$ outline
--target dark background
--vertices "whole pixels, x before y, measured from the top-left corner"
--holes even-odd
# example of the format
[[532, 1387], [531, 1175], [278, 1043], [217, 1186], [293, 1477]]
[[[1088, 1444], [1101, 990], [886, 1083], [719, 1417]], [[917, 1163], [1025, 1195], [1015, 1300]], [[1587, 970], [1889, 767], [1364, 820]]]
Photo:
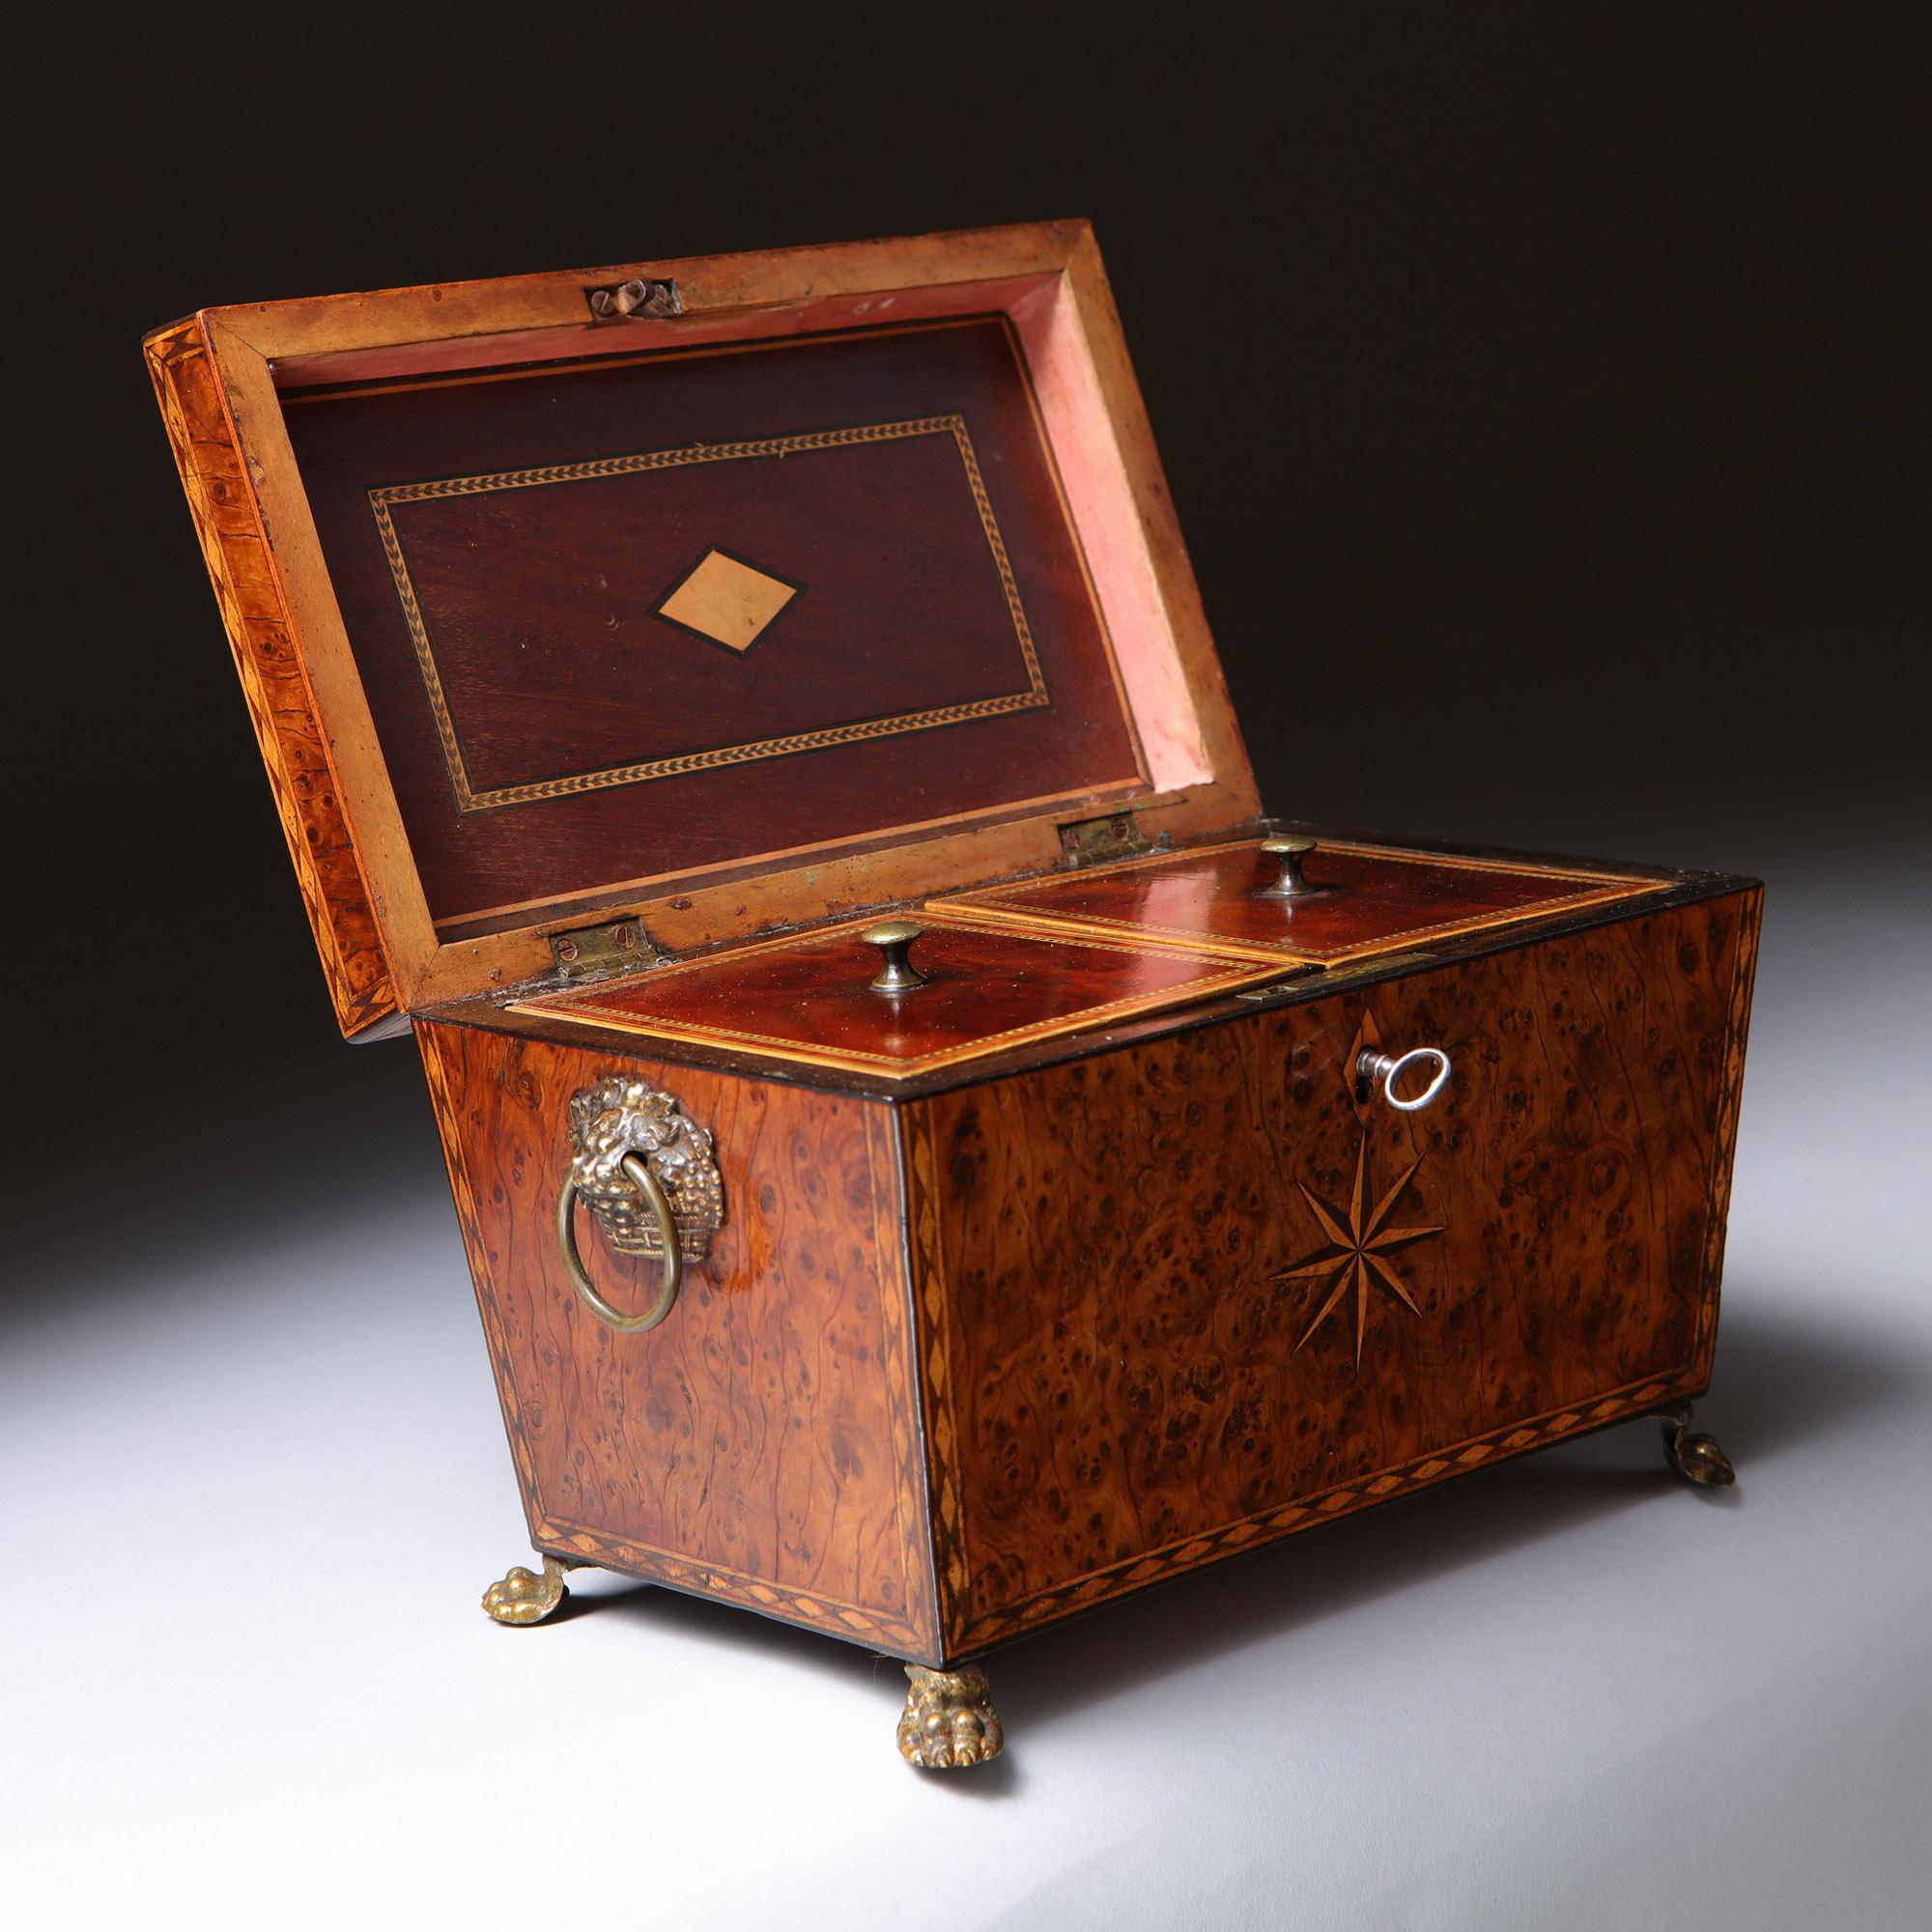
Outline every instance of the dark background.
[[1766, 964], [1805, 932], [1827, 952], [1834, 892], [1924, 893], [1921, 323], [1901, 293], [1923, 229], [1900, 85], [1911, 53], [1869, 14], [1611, 14], [1594, 38], [1555, 9], [1503, 15], [1421, 7], [969, 14], [713, 12], [697, 31], [642, 9], [616, 25], [567, 10], [527, 16], [507, 43], [472, 15], [412, 43], [400, 17], [164, 21], [26, 51], [26, 140], [12, 197], [28, 273], [16, 301], [14, 610], [7, 682], [17, 874], [11, 941], [16, 1261], [113, 1257], [224, 1226], [245, 1203], [263, 1225], [325, 1224], [388, 1190], [439, 1187], [435, 1136], [409, 1044], [340, 1045], [137, 346], [143, 330], [203, 304], [1082, 213], [1095, 222], [1208, 610], [1268, 804], [1317, 822], [1755, 872], [1772, 879]]

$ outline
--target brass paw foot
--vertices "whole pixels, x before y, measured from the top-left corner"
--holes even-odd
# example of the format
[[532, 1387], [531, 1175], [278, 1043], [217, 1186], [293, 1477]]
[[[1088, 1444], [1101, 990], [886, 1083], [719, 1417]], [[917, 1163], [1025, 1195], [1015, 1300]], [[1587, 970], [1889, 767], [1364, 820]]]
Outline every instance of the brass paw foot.
[[991, 1702], [985, 1674], [972, 1664], [951, 1673], [909, 1663], [904, 1667], [911, 1686], [897, 1726], [897, 1747], [907, 1762], [923, 1769], [952, 1769], [986, 1762], [998, 1755], [1004, 1747], [1003, 1725]]
[[1665, 1457], [1677, 1473], [1690, 1483], [1704, 1487], [1729, 1487], [1736, 1481], [1734, 1468], [1711, 1435], [1690, 1431], [1691, 1406], [1686, 1402], [1663, 1411], [1660, 1415]]
[[503, 1578], [489, 1585], [482, 1599], [482, 1606], [493, 1619], [505, 1625], [523, 1626], [536, 1624], [551, 1615], [569, 1595], [564, 1580], [565, 1569], [582, 1567], [545, 1553], [541, 1576], [522, 1566], [512, 1567]]

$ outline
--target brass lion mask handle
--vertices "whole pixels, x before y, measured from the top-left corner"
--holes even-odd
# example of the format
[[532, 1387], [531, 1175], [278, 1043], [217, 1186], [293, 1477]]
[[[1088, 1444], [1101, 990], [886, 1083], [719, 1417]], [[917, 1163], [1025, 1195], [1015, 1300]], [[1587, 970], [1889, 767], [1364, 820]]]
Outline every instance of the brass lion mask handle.
[[[710, 1134], [686, 1118], [674, 1096], [614, 1073], [578, 1092], [572, 1098], [569, 1135], [572, 1152], [557, 1196], [556, 1230], [560, 1261], [574, 1293], [598, 1319], [619, 1332], [641, 1333], [663, 1322], [676, 1303], [687, 1264], [703, 1260], [724, 1217], [724, 1195]], [[622, 1255], [658, 1261], [663, 1270], [659, 1292], [650, 1308], [631, 1316], [611, 1305], [589, 1278], [577, 1243], [575, 1210], [580, 1199], [591, 1211], [606, 1241]]]

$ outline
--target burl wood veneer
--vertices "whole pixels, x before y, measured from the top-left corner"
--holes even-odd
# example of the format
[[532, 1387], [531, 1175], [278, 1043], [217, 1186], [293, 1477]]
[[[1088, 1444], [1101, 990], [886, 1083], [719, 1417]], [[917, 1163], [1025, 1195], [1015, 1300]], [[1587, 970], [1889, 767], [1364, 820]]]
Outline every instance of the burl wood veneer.
[[[913, 1376], [895, 1129], [890, 1110], [851, 1097], [646, 1062], [454, 1025], [417, 1028], [533, 1542], [541, 1548], [615, 1566], [934, 1662], [938, 1644]], [[560, 1268], [551, 1216], [569, 1151], [558, 1135], [572, 1094], [616, 1065], [666, 1087], [714, 1134], [728, 1191], [726, 1216], [706, 1266], [694, 1272], [672, 1319], [644, 1336], [613, 1333], [575, 1297]], [[656, 1270], [605, 1253], [597, 1261], [613, 1299]]]
[[[1264, 1013], [915, 1103], [905, 1122], [924, 1409], [935, 1463], [942, 1622], [961, 1655], [1125, 1591], [1513, 1453], [1701, 1392], [1708, 1382], [1757, 904], [1739, 895]], [[1441, 1102], [1413, 1115], [1359, 1095], [1352, 1069], [1362, 1043], [1439, 1041], [1457, 1069]]]
[[207, 567], [210, 572], [338, 1023], [348, 1038], [392, 1029], [398, 1021], [389, 971], [290, 626], [288, 611], [203, 331], [191, 320], [158, 332], [146, 343], [149, 368]]

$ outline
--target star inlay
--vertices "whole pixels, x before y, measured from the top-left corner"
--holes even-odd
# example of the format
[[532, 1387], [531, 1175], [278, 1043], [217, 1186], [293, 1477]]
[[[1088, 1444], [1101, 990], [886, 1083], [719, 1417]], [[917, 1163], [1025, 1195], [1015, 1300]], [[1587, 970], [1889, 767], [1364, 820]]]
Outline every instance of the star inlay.
[[1403, 1246], [1445, 1231], [1442, 1226], [1389, 1226], [1389, 1219], [1407, 1185], [1422, 1163], [1420, 1158], [1410, 1163], [1371, 1210], [1365, 1210], [1369, 1188], [1366, 1164], [1367, 1138], [1365, 1134], [1357, 1157], [1350, 1206], [1346, 1213], [1321, 1199], [1304, 1184], [1297, 1182], [1329, 1243], [1322, 1251], [1282, 1272], [1275, 1280], [1335, 1276], [1333, 1287], [1296, 1346], [1300, 1350], [1352, 1289], [1355, 1294], [1355, 1358], [1360, 1365], [1371, 1282], [1378, 1282], [1413, 1313], [1421, 1313], [1405, 1284], [1384, 1257]]

